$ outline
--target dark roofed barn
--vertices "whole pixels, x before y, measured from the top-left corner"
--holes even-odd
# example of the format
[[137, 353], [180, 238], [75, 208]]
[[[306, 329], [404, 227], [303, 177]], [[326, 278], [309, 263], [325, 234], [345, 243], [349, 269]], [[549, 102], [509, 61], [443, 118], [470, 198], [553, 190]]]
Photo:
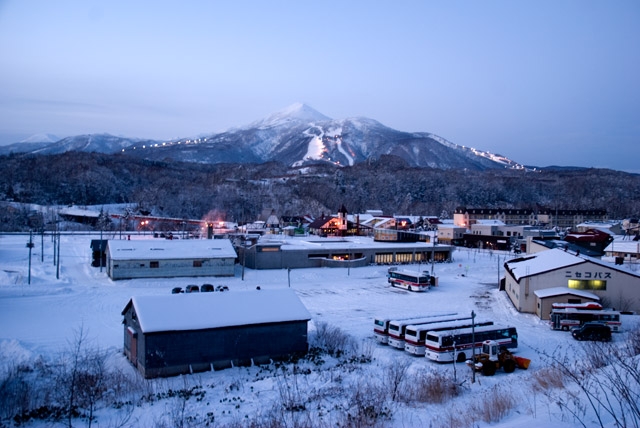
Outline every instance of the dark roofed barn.
[[237, 291], [225, 293], [198, 293], [133, 297], [123, 310], [124, 322], [124, 353], [145, 378], [169, 376], [249, 364], [253, 363], [264, 363], [306, 353], [308, 349], [307, 328], [311, 316], [293, 290], [289, 289]]

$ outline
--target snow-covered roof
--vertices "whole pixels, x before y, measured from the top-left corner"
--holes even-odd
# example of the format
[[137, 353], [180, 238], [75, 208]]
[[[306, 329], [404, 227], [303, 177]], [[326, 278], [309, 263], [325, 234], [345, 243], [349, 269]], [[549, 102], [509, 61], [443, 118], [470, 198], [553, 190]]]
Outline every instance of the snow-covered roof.
[[586, 221], [588, 222], [583, 222], [577, 225], [576, 227], [581, 228], [592, 228], [606, 230], [604, 229], [609, 230], [610, 228], [621, 224], [621, 221], [605, 221], [601, 222], [595, 221]]
[[300, 237], [274, 237], [265, 235], [261, 237], [258, 243], [259, 246], [280, 246], [281, 251], [291, 251], [307, 249], [317, 249], [354, 251], [360, 249], [382, 248], [395, 249], [413, 249], [417, 247], [423, 247], [430, 250], [435, 246], [431, 243], [421, 242], [395, 242], [389, 241], [381, 242], [377, 242], [368, 237], [345, 237], [341, 238], [333, 237], [324, 238], [316, 236]]
[[181, 240], [174, 240], [154, 239], [152, 240], [109, 240], [107, 248], [108, 248], [109, 257], [114, 260], [147, 260], [188, 259], [237, 258], [236, 253], [229, 239], [225, 239]]
[[518, 281], [522, 278], [538, 274], [555, 270], [569, 266], [585, 263], [584, 259], [559, 249], [551, 249], [528, 256], [511, 260], [505, 263], [514, 278]]
[[545, 289], [535, 290], [534, 293], [538, 298], [543, 298], [562, 295], [569, 294], [577, 296], [591, 299], [596, 300], [601, 300], [598, 296], [590, 292], [582, 290], [575, 289], [571, 289], [566, 287], [553, 287]]
[[505, 226], [505, 223], [499, 220], [491, 219], [478, 219], [477, 221], [476, 219], [476, 224], [484, 226]]
[[69, 215], [83, 217], [92, 217], [99, 218], [100, 212], [98, 211], [80, 208], [75, 206], [66, 207], [59, 210], [58, 213], [61, 215]]
[[447, 220], [440, 224], [438, 225], [438, 229], [466, 229], [466, 227], [457, 225]]
[[285, 288], [281, 289], [219, 292], [175, 294], [140, 296], [132, 297], [124, 309], [123, 314], [133, 305], [141, 328], [144, 333], [175, 331], [200, 330], [233, 326], [311, 320], [311, 315], [292, 289]]
[[640, 254], [640, 241], [622, 240], [614, 240], [605, 248], [604, 252], [611, 252], [633, 254]]

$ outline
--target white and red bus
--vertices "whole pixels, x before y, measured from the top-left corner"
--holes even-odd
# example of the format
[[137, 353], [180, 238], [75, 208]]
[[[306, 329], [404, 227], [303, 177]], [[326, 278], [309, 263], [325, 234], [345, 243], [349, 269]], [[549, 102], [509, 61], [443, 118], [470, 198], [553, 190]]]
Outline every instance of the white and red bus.
[[429, 273], [424, 271], [422, 272], [406, 270], [401, 270], [396, 267], [390, 267], [388, 270], [388, 281], [392, 286], [418, 292], [430, 290], [431, 282], [431, 277]]
[[412, 354], [424, 356], [426, 349], [425, 342], [428, 332], [434, 332], [448, 330], [468, 328], [473, 326], [477, 327], [484, 326], [493, 325], [493, 321], [476, 320], [474, 323], [469, 316], [467, 319], [417, 325], [410, 325], [406, 327], [404, 338], [404, 350]]
[[549, 323], [551, 328], [555, 330], [560, 330], [569, 331], [571, 328], [580, 326], [586, 322], [599, 322], [609, 326], [612, 332], [620, 332], [622, 324], [620, 316], [620, 312], [609, 310], [590, 310], [570, 307], [564, 308], [552, 309]]
[[436, 315], [426, 316], [418, 316], [402, 318], [385, 318], [383, 317], [374, 319], [374, 336], [380, 344], [388, 344], [389, 334], [389, 323], [392, 321], [416, 321], [425, 318], [457, 315], [457, 313], [444, 313]]
[[552, 309], [556, 309], [573, 308], [581, 310], [601, 310], [603, 309], [601, 304], [596, 302], [572, 303], [562, 303], [556, 302], [558, 303], [552, 303]]
[[454, 361], [461, 362], [471, 359], [474, 353], [474, 347], [476, 355], [481, 350], [483, 342], [487, 340], [491, 340], [496, 341], [499, 347], [512, 348], [517, 348], [518, 342], [518, 337], [516, 328], [511, 326], [497, 325], [488, 325], [479, 327], [447, 330], [428, 332], [425, 341], [426, 352], [425, 357], [438, 362], [450, 362]]
[[452, 314], [451, 315], [437, 316], [431, 316], [419, 319], [401, 320], [393, 320], [389, 322], [388, 335], [389, 333], [388, 344], [391, 346], [400, 349], [404, 349], [406, 328], [410, 325], [419, 325], [432, 324], [449, 321], [462, 320], [469, 318], [467, 315]]

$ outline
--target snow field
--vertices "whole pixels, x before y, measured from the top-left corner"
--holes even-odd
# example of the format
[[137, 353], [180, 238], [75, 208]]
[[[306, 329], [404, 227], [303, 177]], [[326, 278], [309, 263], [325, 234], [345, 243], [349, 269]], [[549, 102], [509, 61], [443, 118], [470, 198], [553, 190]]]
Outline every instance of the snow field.
[[[216, 424], [227, 426], [284, 415], [293, 426], [334, 426], [345, 422], [345, 414], [357, 411], [355, 391], [368, 391], [372, 405], [389, 409], [390, 416], [376, 419], [378, 426], [440, 426], [472, 421], [477, 426], [486, 426], [481, 417], [482, 404], [491, 396], [514, 401], [492, 426], [582, 426], [578, 419], [571, 418], [554, 404], [552, 395], [533, 388], [538, 371], [549, 365], [543, 354], [577, 356], [588, 344], [575, 342], [567, 333], [552, 330], [534, 315], [518, 313], [497, 286], [507, 254], [463, 249], [455, 250], [453, 262], [433, 266], [440, 285], [424, 293], [414, 293], [390, 287], [386, 279], [387, 266], [346, 269], [321, 268], [291, 270], [245, 270], [242, 281], [239, 265], [234, 278], [175, 278], [111, 281], [103, 270], [90, 267], [90, 240], [98, 237], [64, 235], [61, 242], [60, 278], [56, 279], [52, 243], [49, 237], [44, 238], [44, 262], [40, 258], [40, 236], [35, 236], [31, 264], [31, 284], [27, 284], [28, 274], [28, 235], [2, 235], [0, 239], [0, 357], [3, 367], [42, 356], [53, 359], [68, 348], [78, 331], [86, 332], [89, 341], [110, 354], [109, 363], [136, 378], [136, 372], [122, 354], [123, 332], [121, 311], [132, 296], [168, 294], [173, 287], [207, 283], [228, 285], [231, 291], [292, 287], [312, 315], [308, 333], [312, 346], [317, 328], [334, 327], [346, 334], [357, 349], [354, 355], [370, 357], [370, 362], [360, 363], [324, 355], [322, 365], [303, 360], [297, 368], [304, 371], [295, 373], [292, 366], [246, 367], [140, 382], [155, 393], [156, 400], [141, 404], [132, 410], [130, 426], [155, 426], [177, 422], [176, 408], [182, 406], [182, 416], [190, 415], [202, 425], [213, 416]], [[377, 343], [373, 337], [373, 319], [380, 316], [401, 317], [440, 313], [444, 311], [475, 312], [478, 317], [516, 326], [519, 336], [517, 354], [532, 359], [529, 370], [486, 377], [478, 374], [472, 384], [470, 370], [463, 364], [438, 364]], [[418, 379], [421, 373], [432, 372], [457, 381], [461, 394], [443, 403], [391, 402], [374, 399], [393, 367], [406, 367], [406, 377]], [[636, 317], [624, 316], [622, 333], [614, 335], [614, 344], [624, 342], [629, 331], [638, 327]], [[98, 414], [98, 421], [116, 421], [122, 411], [104, 407]], [[167, 393], [178, 389], [205, 392], [201, 401], [196, 394], [185, 400]], [[281, 404], [287, 400], [307, 406], [304, 410], [281, 411]], [[405, 267], [425, 270], [425, 264]], [[591, 422], [593, 416], [587, 412], [583, 419]], [[476, 413], [467, 420], [461, 416]]]

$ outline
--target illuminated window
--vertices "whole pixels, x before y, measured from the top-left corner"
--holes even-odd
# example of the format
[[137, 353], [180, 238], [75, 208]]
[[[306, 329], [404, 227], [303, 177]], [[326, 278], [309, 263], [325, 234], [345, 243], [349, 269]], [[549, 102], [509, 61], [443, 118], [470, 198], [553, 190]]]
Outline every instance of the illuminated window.
[[198, 260], [194, 260], [193, 263], [193, 267], [202, 267], [202, 261]]
[[396, 262], [399, 263], [409, 263], [413, 262], [413, 254], [411, 253], [397, 253], [396, 256]]
[[375, 263], [384, 264], [390, 264], [394, 262], [392, 253], [385, 253], [381, 254], [376, 254], [375, 257]]
[[603, 280], [583, 280], [570, 279], [568, 282], [568, 288], [573, 289], [584, 290], [588, 290], [605, 291], [606, 287], [607, 281]]
[[150, 268], [159, 268], [159, 262], [157, 261], [151, 261], [150, 264]]

